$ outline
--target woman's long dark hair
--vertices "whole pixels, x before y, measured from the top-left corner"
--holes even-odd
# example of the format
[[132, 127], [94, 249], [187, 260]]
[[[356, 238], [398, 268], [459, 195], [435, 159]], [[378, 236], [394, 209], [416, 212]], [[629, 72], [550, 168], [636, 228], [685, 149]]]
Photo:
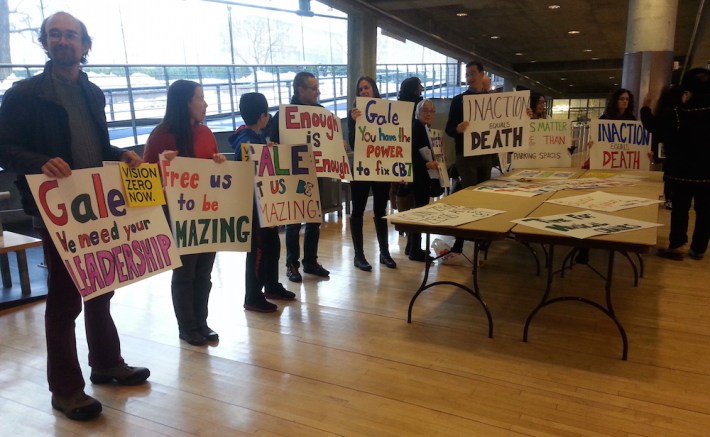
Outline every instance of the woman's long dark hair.
[[171, 84], [168, 90], [167, 99], [166, 112], [161, 124], [176, 136], [176, 146], [179, 156], [188, 157], [194, 157], [194, 151], [192, 129], [192, 125], [190, 116], [188, 106], [194, 95], [197, 88], [201, 86], [199, 83], [186, 80], [178, 80]]
[[359, 83], [364, 80], [368, 82], [372, 88], [373, 90], [373, 97], [377, 98], [381, 98], [381, 96], [379, 90], [375, 81], [372, 77], [366, 76], [362, 76], [357, 79], [357, 80], [355, 84], [355, 96], [360, 96], [359, 91]]
[[[613, 92], [608, 102], [605, 109], [604, 114], [607, 118], [614, 119], [620, 119], [624, 117], [633, 117], [635, 120], [634, 111], [634, 97], [632, 93], [627, 89], [621, 88]], [[618, 100], [624, 93], [628, 93], [629, 97], [629, 103], [624, 113], [620, 114], [618, 110]]]

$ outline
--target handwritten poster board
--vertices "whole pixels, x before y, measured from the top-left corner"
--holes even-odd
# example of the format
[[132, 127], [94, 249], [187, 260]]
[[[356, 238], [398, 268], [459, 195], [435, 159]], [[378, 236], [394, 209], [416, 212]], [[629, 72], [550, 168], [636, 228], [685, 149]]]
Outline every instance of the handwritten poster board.
[[645, 130], [639, 121], [624, 121], [602, 120], [597, 119], [590, 122], [590, 139], [594, 142], [589, 152], [590, 164], [590, 169], [619, 169], [650, 170], [651, 133]]
[[119, 162], [120, 173], [129, 206], [152, 206], [165, 204], [165, 201], [158, 165], [154, 164], [145, 163], [137, 167], [133, 168], [122, 162]]
[[412, 157], [411, 147], [413, 102], [394, 101], [372, 98], [356, 97], [356, 106], [363, 114], [356, 119], [355, 145], [353, 171], [354, 180], [388, 181], [393, 182], [413, 182]]
[[437, 162], [438, 166], [437, 167], [439, 181], [442, 188], [448, 188], [452, 185], [448, 173], [448, 171], [443, 144], [443, 131], [439, 129], [431, 129], [432, 150], [434, 154], [434, 158]]
[[315, 169], [318, 176], [334, 178], [344, 180], [353, 180], [349, 162], [345, 148], [340, 119], [331, 112], [319, 106], [301, 105], [280, 105], [279, 128], [280, 142], [286, 144], [308, 144], [312, 146]]
[[512, 164], [514, 168], [540, 168], [563, 167], [572, 167], [571, 156], [568, 149], [571, 145], [571, 120], [538, 119], [529, 121], [529, 134], [527, 138], [528, 149], [519, 151], [514, 151], [512, 157]]
[[546, 216], [542, 217], [528, 217], [520, 219], [512, 220], [512, 222], [530, 227], [576, 238], [582, 239], [599, 235], [606, 235], [660, 226], [660, 224], [604, 214], [597, 212], [587, 210], [578, 212]]
[[308, 222], [317, 223], [322, 222], [322, 209], [319, 190], [312, 151], [308, 145], [304, 144], [293, 145], [281, 144], [271, 146], [255, 144], [249, 144], [249, 161], [253, 161], [254, 184], [261, 227], [270, 227], [282, 225]]
[[182, 266], [163, 209], [159, 206], [129, 207], [125, 197], [118, 166], [112, 165], [102, 168], [92, 168], [72, 171], [72, 176], [58, 179], [50, 178], [43, 175], [27, 175], [27, 180], [48, 231], [73, 281], [83, 298], [87, 300], [162, 272]]
[[386, 217], [394, 222], [410, 222], [429, 225], [450, 226], [456, 226], [491, 217], [504, 212], [504, 211], [483, 208], [472, 208], [448, 204], [439, 202], [421, 207], [391, 214]]
[[237, 251], [248, 252], [251, 248], [250, 238], [251, 234], [253, 205], [253, 164], [246, 162], [226, 161], [222, 163], [216, 163], [210, 159], [176, 157], [172, 160], [161, 159], [160, 164], [174, 238], [181, 255], [188, 254], [221, 251]]
[[463, 134], [464, 142], [464, 156], [474, 156], [504, 152], [514, 152], [528, 149], [527, 139], [529, 135], [529, 123], [530, 119], [527, 114], [529, 91], [519, 91], [513, 92], [463, 95], [464, 121], [469, 121], [469, 125]]

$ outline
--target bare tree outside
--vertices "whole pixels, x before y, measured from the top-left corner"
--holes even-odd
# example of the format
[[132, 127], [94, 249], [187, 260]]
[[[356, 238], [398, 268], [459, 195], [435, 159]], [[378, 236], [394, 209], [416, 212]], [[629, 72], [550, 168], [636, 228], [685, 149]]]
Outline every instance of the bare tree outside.
[[[10, 46], [10, 35], [14, 33], [31, 32], [34, 39], [39, 27], [32, 25], [31, 18], [29, 14], [15, 10], [10, 10], [8, 0], [0, 0], [0, 64], [11, 64], [12, 60]], [[0, 68], [0, 80], [7, 78], [12, 72], [10, 68]], [[13, 25], [10, 24], [10, 16], [14, 14], [13, 21]]]
[[268, 18], [258, 17], [253, 17], [248, 20], [241, 21], [236, 23], [235, 54], [241, 61], [247, 64], [265, 65], [272, 64], [274, 59], [279, 59], [279, 55], [283, 48], [283, 44], [286, 34], [283, 26], [279, 26], [278, 23], [270, 23]]

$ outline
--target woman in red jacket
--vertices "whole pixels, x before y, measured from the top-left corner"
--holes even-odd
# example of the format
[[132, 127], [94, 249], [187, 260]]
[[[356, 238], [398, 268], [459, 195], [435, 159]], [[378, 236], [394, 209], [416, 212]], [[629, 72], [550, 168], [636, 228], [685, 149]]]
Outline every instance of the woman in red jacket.
[[[205, 102], [203, 88], [198, 83], [185, 80], [178, 80], [169, 87], [167, 100], [166, 113], [161, 123], [151, 132], [144, 150], [144, 161], [156, 164], [161, 153], [166, 152], [166, 158], [171, 159], [176, 156], [211, 159], [219, 163], [226, 161], [226, 157], [218, 152], [216, 139], [210, 129], [203, 124], [206, 114], [207, 103]], [[211, 286], [211, 273], [216, 254], [215, 252], [181, 255], [182, 267], [173, 270], [171, 286], [173, 305], [179, 328], [179, 337], [192, 345], [203, 345], [210, 341], [217, 341], [220, 336], [207, 325], [208, 303]]]

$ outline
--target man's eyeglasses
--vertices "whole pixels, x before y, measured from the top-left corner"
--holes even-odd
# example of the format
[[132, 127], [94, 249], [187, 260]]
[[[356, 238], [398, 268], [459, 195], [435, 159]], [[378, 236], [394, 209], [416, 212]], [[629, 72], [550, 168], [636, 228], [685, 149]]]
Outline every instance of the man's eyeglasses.
[[77, 32], [71, 31], [63, 32], [55, 29], [51, 29], [53, 30], [48, 31], [48, 40], [58, 41], [62, 39], [62, 37], [69, 42], [73, 42], [79, 40], [80, 36]]

